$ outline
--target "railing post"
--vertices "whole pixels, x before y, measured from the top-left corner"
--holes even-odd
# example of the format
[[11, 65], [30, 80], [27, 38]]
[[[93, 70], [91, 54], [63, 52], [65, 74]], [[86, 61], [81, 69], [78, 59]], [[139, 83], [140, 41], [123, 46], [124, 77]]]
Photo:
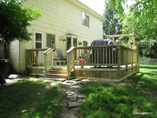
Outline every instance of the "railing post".
[[52, 69], [53, 67], [53, 49], [51, 53], [52, 54], [51, 57], [52, 57], [51, 62], [52, 60], [51, 64], [52, 62], [51, 67]]
[[70, 53], [67, 53], [67, 69], [68, 79], [70, 79], [69, 70], [70, 72], [70, 64], [69, 59]]
[[126, 70], [128, 70], [128, 48], [126, 48], [126, 58], [125, 56], [126, 60]]
[[44, 75], [46, 75], [47, 71], [47, 57], [45, 56], [47, 56], [45, 52], [44, 54]]
[[133, 70], [133, 60], [134, 50], [132, 48], [131, 52], [132, 50], [132, 61], [131, 66]]
[[121, 59], [121, 45], [118, 45], [118, 72], [120, 72]]

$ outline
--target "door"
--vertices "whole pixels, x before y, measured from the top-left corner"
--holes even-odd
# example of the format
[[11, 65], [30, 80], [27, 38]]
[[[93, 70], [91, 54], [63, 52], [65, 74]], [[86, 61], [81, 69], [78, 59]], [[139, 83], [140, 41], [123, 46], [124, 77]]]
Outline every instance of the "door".
[[67, 37], [67, 49], [68, 51], [71, 47], [71, 37]]

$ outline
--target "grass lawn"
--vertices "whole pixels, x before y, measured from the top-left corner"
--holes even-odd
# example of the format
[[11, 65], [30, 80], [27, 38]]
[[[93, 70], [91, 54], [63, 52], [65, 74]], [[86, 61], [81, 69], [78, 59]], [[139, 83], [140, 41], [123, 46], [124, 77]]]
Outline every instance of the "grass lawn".
[[[152, 95], [157, 93], [157, 66], [153, 66], [141, 65], [140, 68], [140, 72], [130, 77], [126, 80], [120, 83], [114, 84], [109, 84], [111, 83], [106, 84], [100, 83], [88, 83], [81, 88], [80, 93], [85, 94], [88, 96], [85, 103], [81, 105], [78, 109], [78, 111], [83, 117], [88, 118], [157, 118], [157, 99], [153, 96], [157, 96], [157, 95]], [[139, 112], [137, 113], [146, 112], [150, 112], [154, 114], [144, 115], [140, 114], [142, 115], [132, 114], [135, 112]], [[126, 86], [117, 86], [122, 84]], [[147, 94], [151, 92], [152, 94]]]
[[55, 85], [45, 80], [33, 79], [28, 79], [24, 80], [17, 82], [18, 83], [9, 87], [0, 87], [0, 118], [57, 118], [61, 115], [62, 109], [62, 102], [63, 96], [59, 94], [61, 90], [60, 85], [61, 84], [57, 83]]

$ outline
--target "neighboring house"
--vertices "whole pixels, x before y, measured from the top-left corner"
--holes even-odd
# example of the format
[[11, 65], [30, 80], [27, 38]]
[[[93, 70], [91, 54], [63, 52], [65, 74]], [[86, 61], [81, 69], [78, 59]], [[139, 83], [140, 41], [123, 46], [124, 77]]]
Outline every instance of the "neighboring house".
[[95, 39], [102, 39], [103, 37], [103, 23], [106, 19], [100, 15], [82, 3], [77, 0], [27, 0], [24, 4], [24, 6], [28, 6], [33, 5], [33, 8], [39, 8], [41, 11], [42, 17], [39, 18], [39, 19], [32, 22], [30, 27], [28, 27], [28, 32], [32, 33], [31, 40], [29, 41], [15, 41], [11, 43], [10, 48], [10, 56], [13, 66], [14, 69], [18, 72], [22, 72], [26, 70], [26, 49], [46, 48], [50, 47], [59, 48], [61, 49], [64, 56], [66, 55], [66, 51], [71, 47], [74, 46], [78, 46], [79, 42], [83, 42], [82, 43], [84, 46], [89, 45]]

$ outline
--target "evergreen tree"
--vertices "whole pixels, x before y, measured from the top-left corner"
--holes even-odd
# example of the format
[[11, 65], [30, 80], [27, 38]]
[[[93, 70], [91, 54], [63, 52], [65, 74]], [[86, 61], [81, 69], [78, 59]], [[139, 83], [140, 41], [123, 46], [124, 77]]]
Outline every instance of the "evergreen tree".
[[103, 38], [107, 38], [106, 35], [121, 34], [122, 32], [121, 31], [122, 27], [120, 18], [118, 18], [118, 16], [116, 12], [117, 11], [115, 11], [111, 8], [109, 7], [109, 3], [107, 0], [105, 3], [105, 8], [104, 15], [103, 15], [106, 19], [106, 20], [103, 24], [103, 30], [105, 34], [105, 37]]

